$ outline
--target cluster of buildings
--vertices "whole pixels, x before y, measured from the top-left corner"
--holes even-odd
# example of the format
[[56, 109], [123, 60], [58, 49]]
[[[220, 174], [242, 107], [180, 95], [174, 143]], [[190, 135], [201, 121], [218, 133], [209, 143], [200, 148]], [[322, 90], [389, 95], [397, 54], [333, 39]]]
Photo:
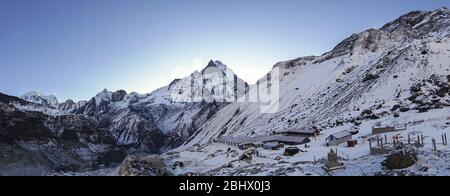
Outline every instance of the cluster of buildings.
[[[251, 137], [245, 136], [233, 137], [229, 136], [223, 137], [218, 140], [219, 142], [230, 146], [234, 146], [242, 150], [245, 150], [249, 148], [262, 148], [270, 150], [276, 150], [284, 147], [284, 145], [288, 145], [295, 146], [309, 143], [311, 138], [315, 138], [321, 134], [320, 130], [304, 128], [304, 129], [287, 130], [274, 132], [272, 135]], [[337, 146], [344, 143], [347, 143], [348, 147], [355, 147], [359, 142], [351, 137], [359, 133], [359, 129], [352, 131], [343, 131], [329, 135], [325, 140], [325, 145], [330, 146]], [[339, 160], [338, 154], [337, 151], [331, 150], [328, 154], [328, 158], [323, 166], [324, 169], [329, 172], [346, 168]], [[401, 125], [385, 126], [380, 123], [372, 127], [372, 135], [376, 135], [393, 132], [402, 131], [407, 129], [406, 125]], [[369, 139], [369, 145], [371, 150], [371, 154], [385, 154], [393, 150], [387, 146], [387, 136], [384, 140], [380, 139], [377, 140], [377, 146], [372, 146], [373, 140]], [[298, 153], [299, 149], [295, 147], [288, 147], [285, 152], [285, 156], [291, 156]], [[420, 141], [418, 137], [418, 143], [414, 143], [414, 145], [423, 145], [423, 135]], [[396, 142], [395, 139], [393, 143], [394, 149], [396, 145], [404, 145], [400, 142]], [[408, 137], [408, 145], [412, 145], [412, 138]], [[446, 144], [446, 135], [443, 135], [443, 143]]]
[[[257, 137], [241, 136], [235, 137], [227, 136], [223, 137], [218, 140], [219, 142], [230, 146], [234, 146], [240, 149], [244, 150], [252, 147], [259, 148], [263, 148], [267, 149], [274, 150], [284, 147], [284, 145], [300, 145], [309, 143], [311, 138], [319, 136], [321, 134], [320, 130], [311, 128], [304, 128], [300, 129], [296, 129], [279, 131], [273, 132], [273, 135], [265, 136], [255, 136]], [[325, 140], [325, 144], [328, 146], [336, 146], [345, 143], [350, 147], [357, 145], [357, 140], [353, 140], [352, 136], [359, 133], [358, 131], [344, 131], [329, 135]], [[375, 135], [379, 134], [399, 131], [406, 130], [406, 125], [385, 126], [378, 124], [372, 127], [372, 134]]]
[[298, 130], [294, 130], [275, 132], [274, 135], [266, 136], [258, 136], [254, 137], [242, 136], [234, 137], [226, 136], [219, 139], [219, 142], [230, 146], [234, 146], [240, 149], [244, 150], [252, 147], [259, 148], [261, 147], [267, 149], [275, 150], [280, 148], [286, 145], [299, 145], [306, 144], [310, 142], [310, 137], [315, 137], [319, 135], [320, 131], [313, 129], [300, 129]]

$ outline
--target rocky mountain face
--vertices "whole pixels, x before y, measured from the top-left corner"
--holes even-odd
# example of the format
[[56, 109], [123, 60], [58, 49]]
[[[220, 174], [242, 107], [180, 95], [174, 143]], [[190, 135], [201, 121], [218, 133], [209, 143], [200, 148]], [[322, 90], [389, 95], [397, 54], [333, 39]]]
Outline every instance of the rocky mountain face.
[[[127, 149], [116, 145], [115, 138], [106, 130], [100, 128], [97, 121], [93, 119], [78, 115], [72, 115], [50, 116], [41, 112], [25, 111], [19, 110], [11, 104], [12, 102], [26, 104], [23, 100], [1, 94], [0, 111], [0, 175], [44, 175], [49, 172], [76, 172], [90, 170], [105, 166], [121, 161], [127, 154]], [[7, 99], [3, 99], [5, 97], [10, 97]]]
[[280, 81], [280, 95], [278, 101], [279, 105], [275, 114], [262, 114], [259, 103], [235, 103], [228, 105], [216, 114], [216, 117], [209, 120], [199, 129], [186, 147], [194, 145], [205, 145], [224, 135], [265, 135], [278, 130], [307, 127], [316, 127], [320, 129], [328, 129], [347, 123], [353, 123], [357, 126], [366, 119], [376, 119], [386, 116], [399, 117], [404, 112], [412, 110], [423, 112], [437, 108], [448, 107], [450, 103], [448, 92], [450, 72], [450, 14], [447, 7], [432, 11], [415, 11], [402, 16], [379, 29], [371, 29], [353, 35], [341, 42], [331, 51], [319, 56], [304, 57], [284, 62], [277, 63], [274, 67], [280, 70], [280, 74], [269, 78], [265, 77], [258, 82], [259, 86], [270, 85], [274, 79]]
[[[114, 92], [105, 89], [88, 101], [75, 102], [70, 99], [60, 104], [55, 96], [46, 96], [35, 92], [29, 93], [19, 98], [1, 94], [0, 98], [2, 102], [1, 113], [0, 141], [7, 151], [3, 151], [4, 161], [1, 165], [0, 172], [12, 172], [9, 174], [35, 174], [39, 175], [45, 172], [65, 170], [71, 171], [86, 170], [121, 162], [126, 155], [143, 153], [156, 154], [178, 147], [188, 139], [193, 133], [222, 108], [227, 105], [226, 99], [236, 99], [245, 94], [249, 87], [247, 83], [241, 80], [222, 63], [218, 61], [211, 61], [203, 71], [195, 72], [186, 78], [174, 80], [170, 85], [144, 95], [133, 93], [129, 94], [122, 90]], [[22, 160], [14, 160], [16, 154], [29, 155], [30, 159]], [[232, 74], [229, 80], [224, 76], [230, 73]], [[223, 97], [225, 102], [216, 101]], [[18, 169], [9, 170], [14, 167]]]

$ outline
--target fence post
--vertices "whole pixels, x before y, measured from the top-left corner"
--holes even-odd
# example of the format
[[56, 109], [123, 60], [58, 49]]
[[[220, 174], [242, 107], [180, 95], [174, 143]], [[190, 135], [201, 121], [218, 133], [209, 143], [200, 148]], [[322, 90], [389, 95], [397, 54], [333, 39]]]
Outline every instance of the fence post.
[[437, 151], [436, 141], [433, 137], [432, 142], [432, 143], [434, 151]]
[[444, 135], [441, 135], [442, 141], [442, 143], [445, 147], [446, 143], [445, 145], [445, 140]]
[[448, 146], [447, 134], [445, 132], [444, 135], [445, 145]]

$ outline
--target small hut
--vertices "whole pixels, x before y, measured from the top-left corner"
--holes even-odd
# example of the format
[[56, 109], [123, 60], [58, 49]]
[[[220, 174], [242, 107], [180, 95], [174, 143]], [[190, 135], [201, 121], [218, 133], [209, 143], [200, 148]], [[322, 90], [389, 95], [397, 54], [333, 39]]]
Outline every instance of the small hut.
[[345, 132], [341, 132], [334, 134], [331, 135], [326, 138], [326, 145], [329, 146], [336, 146], [340, 144], [344, 143], [350, 140], [352, 140], [352, 134], [350, 132], [344, 131]]

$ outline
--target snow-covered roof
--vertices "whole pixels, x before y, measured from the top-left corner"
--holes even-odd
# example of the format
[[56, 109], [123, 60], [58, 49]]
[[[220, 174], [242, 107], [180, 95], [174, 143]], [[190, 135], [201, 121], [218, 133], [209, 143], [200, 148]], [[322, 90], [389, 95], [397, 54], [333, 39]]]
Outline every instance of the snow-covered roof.
[[304, 128], [300, 129], [294, 129], [288, 130], [278, 131], [278, 133], [292, 133], [307, 134], [313, 134], [320, 131], [317, 131], [319, 130], [308, 128]]
[[306, 139], [305, 137], [301, 137], [285, 136], [277, 136], [276, 138], [279, 142], [283, 142], [298, 143], [303, 143]]
[[239, 144], [258, 143], [274, 141], [281, 142], [299, 143], [303, 143], [306, 139], [305, 137], [286, 136], [280, 135], [273, 135], [271, 136], [262, 136], [252, 137], [242, 136], [234, 137], [226, 136], [219, 139], [219, 142], [226, 142]]
[[333, 137], [339, 139], [347, 137], [353, 135], [349, 132], [345, 131], [337, 133], [336, 133], [329, 136], [328, 138]]
[[269, 143], [265, 143], [264, 146], [267, 147], [277, 147], [279, 144], [276, 142], [267, 142]]
[[224, 136], [219, 139], [219, 142], [224, 142], [235, 143], [239, 144], [244, 143], [253, 142], [254, 140], [254, 138], [245, 136], [232, 137], [230, 136]]

